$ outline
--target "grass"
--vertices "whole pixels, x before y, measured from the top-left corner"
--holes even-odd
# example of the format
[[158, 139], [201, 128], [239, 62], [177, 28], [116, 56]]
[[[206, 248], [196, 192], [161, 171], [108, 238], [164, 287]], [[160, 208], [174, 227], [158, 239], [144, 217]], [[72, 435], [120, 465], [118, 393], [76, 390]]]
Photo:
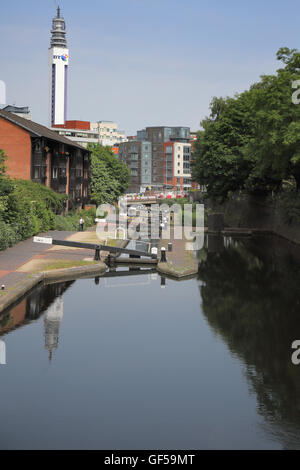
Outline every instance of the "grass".
[[107, 242], [107, 246], [111, 246], [114, 247], [118, 246], [118, 243], [119, 239], [108, 239]]
[[64, 260], [60, 261], [56, 261], [43, 266], [43, 271], [59, 269], [63, 269], [68, 268], [82, 266], [97, 264], [99, 262], [95, 261], [75, 260]]

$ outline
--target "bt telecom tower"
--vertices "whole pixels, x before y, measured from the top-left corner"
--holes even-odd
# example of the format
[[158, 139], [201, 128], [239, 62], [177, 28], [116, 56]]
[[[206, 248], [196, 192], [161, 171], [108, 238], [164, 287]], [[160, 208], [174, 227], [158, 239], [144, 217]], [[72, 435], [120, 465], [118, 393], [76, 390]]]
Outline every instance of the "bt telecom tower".
[[68, 76], [69, 54], [69, 50], [67, 49], [66, 32], [66, 25], [64, 20], [60, 15], [60, 9], [58, 6], [57, 11], [57, 15], [53, 20], [51, 35], [51, 44], [49, 50], [50, 87], [50, 123], [51, 127], [57, 124], [64, 124], [67, 118], [67, 84]]

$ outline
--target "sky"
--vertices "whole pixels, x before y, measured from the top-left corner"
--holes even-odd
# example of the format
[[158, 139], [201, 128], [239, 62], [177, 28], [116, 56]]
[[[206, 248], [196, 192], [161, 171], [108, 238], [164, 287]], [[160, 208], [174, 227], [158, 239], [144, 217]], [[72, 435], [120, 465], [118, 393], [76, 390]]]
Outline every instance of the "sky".
[[[68, 118], [88, 121], [107, 120], [116, 121], [121, 129], [128, 135], [136, 135], [136, 130], [149, 126], [189, 126], [193, 130], [198, 130], [202, 119], [209, 114], [209, 104], [213, 96], [231, 96], [246, 89], [253, 83], [259, 80], [260, 75], [274, 73], [279, 67], [276, 57], [277, 50], [283, 46], [300, 49], [300, 3], [296, 0], [178, 0], [60, 0], [62, 15], [66, 20], [68, 45], [70, 52]], [[49, 117], [48, 54], [52, 18], [56, 15], [56, 0], [0, 0], [0, 80], [5, 81], [7, 89], [7, 103], [30, 107], [33, 120], [48, 125]]]

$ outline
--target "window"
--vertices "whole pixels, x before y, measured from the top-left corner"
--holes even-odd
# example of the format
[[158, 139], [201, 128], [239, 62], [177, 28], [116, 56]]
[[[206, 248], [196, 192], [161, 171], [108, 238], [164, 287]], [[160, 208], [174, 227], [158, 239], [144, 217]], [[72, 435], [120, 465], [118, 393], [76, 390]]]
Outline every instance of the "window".
[[39, 167], [35, 167], [34, 170], [34, 179], [39, 179], [40, 176]]
[[52, 177], [53, 179], [57, 179], [58, 173], [58, 168], [54, 167], [52, 170]]

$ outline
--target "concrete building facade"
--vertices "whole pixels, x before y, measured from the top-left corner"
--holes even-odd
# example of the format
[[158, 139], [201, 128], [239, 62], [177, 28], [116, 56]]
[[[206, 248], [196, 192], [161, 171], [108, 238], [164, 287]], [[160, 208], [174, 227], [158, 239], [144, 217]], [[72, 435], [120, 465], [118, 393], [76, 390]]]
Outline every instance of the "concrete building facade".
[[88, 144], [92, 143], [96, 144], [99, 143], [99, 138], [98, 134], [90, 129], [90, 122], [86, 121], [72, 120], [74, 121], [67, 121], [62, 125], [56, 125], [52, 126], [52, 130], [59, 135], [66, 137], [72, 141], [80, 145], [85, 148], [87, 148]]
[[190, 127], [172, 127], [160, 126], [158, 127], [148, 127], [137, 132], [137, 139], [140, 141], [146, 141], [151, 142], [152, 148], [152, 168], [151, 185], [153, 189], [163, 190], [165, 185], [165, 178], [164, 173], [165, 163], [165, 143], [170, 142], [176, 142], [189, 144], [190, 134]]
[[66, 32], [66, 25], [64, 20], [60, 15], [60, 9], [58, 6], [57, 11], [57, 15], [53, 20], [51, 34], [51, 42], [49, 50], [49, 72], [50, 94], [50, 125], [59, 124], [64, 124], [67, 118], [67, 98], [68, 78], [69, 56], [69, 51], [67, 47]]
[[120, 143], [128, 141], [124, 131], [118, 130], [118, 126], [116, 122], [110, 121], [98, 121], [96, 122], [91, 122], [90, 130], [96, 132], [99, 137], [99, 143], [103, 146], [113, 146]]
[[109, 123], [103, 124], [104, 121], [99, 121], [99, 123], [91, 123], [87, 121], [72, 120], [74, 121], [67, 121], [63, 124], [55, 125], [52, 126], [52, 130], [56, 132], [60, 135], [64, 136], [86, 148], [89, 143], [100, 144], [103, 146], [107, 146], [114, 147], [127, 140], [124, 132], [117, 129], [117, 123]]
[[119, 159], [125, 163], [130, 170], [131, 176], [131, 184], [128, 190], [129, 193], [137, 193], [144, 192], [151, 184], [152, 167], [151, 162], [152, 147], [151, 142], [143, 141], [130, 141], [119, 144]]
[[181, 191], [190, 189], [192, 187], [191, 174], [191, 155], [192, 147], [190, 143], [176, 142], [170, 141], [164, 144], [163, 181], [166, 189]]

